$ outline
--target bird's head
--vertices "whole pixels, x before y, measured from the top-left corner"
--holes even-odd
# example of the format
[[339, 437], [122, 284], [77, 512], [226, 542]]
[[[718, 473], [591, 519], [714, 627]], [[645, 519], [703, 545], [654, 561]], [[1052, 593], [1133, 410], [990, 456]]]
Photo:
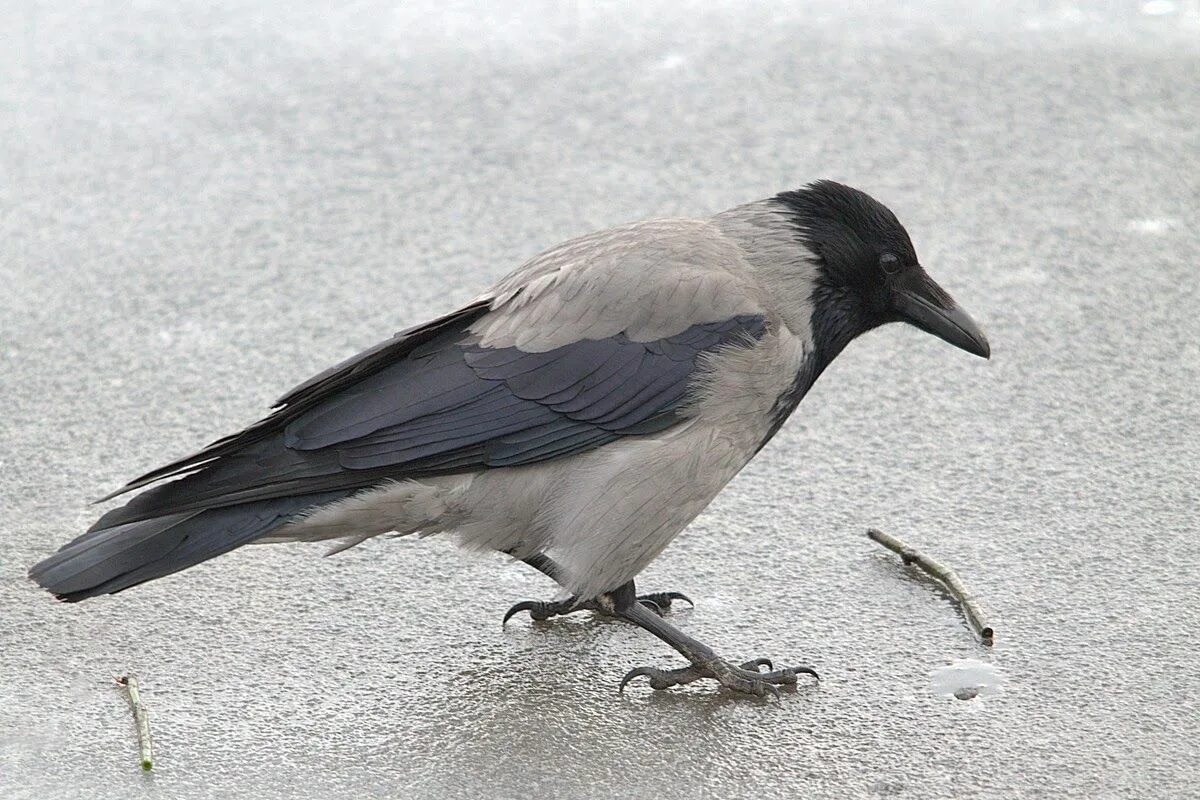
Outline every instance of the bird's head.
[[990, 356], [989, 343], [980, 328], [922, 268], [905, 228], [888, 208], [863, 192], [830, 180], [816, 181], [799, 190], [781, 193], [774, 198], [816, 263], [818, 279], [812, 299], [814, 335], [828, 340], [836, 351], [855, 336], [887, 322], [904, 321], [984, 359]]

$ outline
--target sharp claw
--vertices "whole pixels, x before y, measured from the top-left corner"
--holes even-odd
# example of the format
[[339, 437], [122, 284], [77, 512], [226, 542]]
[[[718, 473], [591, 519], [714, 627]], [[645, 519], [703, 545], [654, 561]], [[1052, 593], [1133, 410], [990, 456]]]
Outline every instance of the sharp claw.
[[553, 607], [542, 601], [521, 601], [514, 605], [507, 611], [502, 620], [502, 627], [504, 627], [511, 617], [522, 611], [529, 611], [532, 620], [543, 621], [554, 615]]
[[695, 603], [687, 596], [680, 592], [671, 591], [666, 593], [667, 597], [671, 600], [682, 600], [688, 603], [690, 607], [695, 607]]
[[660, 617], [664, 616], [663, 608], [654, 600], [646, 598], [644, 598], [637, 601], [643, 606], [655, 613]]
[[761, 697], [772, 696], [780, 700], [780, 690], [773, 683], [763, 680], [752, 678], [747, 678], [740, 682], [727, 686], [732, 689]]
[[760, 671], [762, 666], [766, 666], [769, 671], [773, 670], [773, 662], [768, 658], [759, 658], [742, 664], [740, 668], [755, 671]]
[[507, 623], [513, 616], [522, 611], [532, 611], [536, 606], [535, 601], [521, 601], [509, 608], [502, 620], [502, 627], [506, 626]]
[[655, 673], [658, 671], [650, 667], [639, 667], [631, 670], [623, 677], [619, 685], [619, 693], [623, 693], [625, 686], [632, 680], [637, 677], [642, 676], [650, 677], [652, 684]]
[[769, 694], [777, 700], [780, 699], [779, 686], [775, 686], [774, 684], [770, 684], [766, 681], [755, 681], [750, 685], [754, 686], [754, 692], [759, 697], [767, 697]]
[[799, 666], [791, 668], [791, 671], [795, 674], [806, 674], [813, 677], [818, 681], [822, 680], [815, 669], [809, 666]]
[[640, 596], [638, 599], [643, 601], [648, 600], [655, 603], [664, 609], [670, 608], [674, 600], [682, 600], [687, 602], [691, 608], [695, 606], [694, 602], [683, 593], [674, 591], [665, 591], [652, 593]]

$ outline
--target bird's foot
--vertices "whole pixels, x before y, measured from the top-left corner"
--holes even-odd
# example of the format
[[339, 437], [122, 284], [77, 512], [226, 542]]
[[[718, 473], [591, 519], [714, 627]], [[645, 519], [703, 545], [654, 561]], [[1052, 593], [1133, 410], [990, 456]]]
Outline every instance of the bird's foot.
[[762, 696], [770, 695], [778, 697], [780, 693], [779, 686], [795, 686], [798, 674], [807, 674], [819, 680], [817, 672], [809, 666], [787, 667], [775, 670], [770, 659], [760, 658], [737, 666], [719, 658], [668, 671], [651, 667], [635, 668], [625, 675], [620, 684], [620, 692], [634, 678], [642, 676], [648, 677], [652, 688], [658, 690], [684, 685], [703, 679], [714, 679], [726, 688], [741, 693]]
[[638, 602], [654, 610], [661, 612], [668, 610], [672, 607], [674, 601], [681, 600], [687, 603], [690, 607], [694, 607], [694, 602], [687, 596], [681, 592], [671, 591], [657, 592], [639, 595], [637, 597]]
[[536, 621], [543, 621], [555, 616], [563, 615], [580, 610], [585, 610], [583, 605], [576, 604], [574, 597], [561, 601], [533, 601], [529, 600], [518, 602], [508, 609], [502, 620], [502, 626], [506, 624], [511, 617], [522, 611], [528, 611], [532, 619]]
[[[590, 611], [606, 616], [614, 616], [613, 610], [605, 604], [594, 600], [580, 601], [574, 596], [561, 601], [522, 601], [515, 604], [504, 614], [502, 626], [506, 624], [512, 616], [527, 610], [534, 621], [543, 621], [555, 616], [559, 616], [581, 611]], [[681, 600], [694, 607], [693, 601], [681, 592], [668, 591], [640, 595], [636, 598], [639, 603], [660, 616], [672, 607], [674, 601]]]

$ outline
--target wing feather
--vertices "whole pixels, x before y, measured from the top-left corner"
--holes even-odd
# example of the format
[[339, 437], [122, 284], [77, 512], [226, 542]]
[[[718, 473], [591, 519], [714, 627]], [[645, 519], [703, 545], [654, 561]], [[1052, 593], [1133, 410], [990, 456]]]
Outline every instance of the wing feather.
[[725, 347], [750, 345], [768, 331], [766, 315], [738, 274], [737, 254], [699, 223], [647, 223], [588, 237], [546, 253], [499, 284], [491, 294], [455, 312], [406, 331], [308, 380], [283, 396], [273, 415], [188, 457], [142, 476], [121, 491], [180, 475], [141, 494], [97, 523], [103, 527], [253, 501], [372, 487], [384, 481], [536, 463], [596, 448], [623, 437], [654, 434], [686, 418], [689, 388], [705, 367], [704, 355]]

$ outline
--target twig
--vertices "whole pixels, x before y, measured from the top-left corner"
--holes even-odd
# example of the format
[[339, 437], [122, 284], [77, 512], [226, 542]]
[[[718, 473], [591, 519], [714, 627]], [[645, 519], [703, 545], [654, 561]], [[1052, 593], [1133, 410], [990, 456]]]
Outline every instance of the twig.
[[152, 770], [152, 741], [150, 732], [147, 712], [141, 701], [138, 680], [134, 675], [130, 674], [125, 676], [116, 678], [116, 682], [127, 688], [137, 728], [141, 768], [147, 771]]
[[940, 581], [961, 606], [968, 621], [979, 636], [984, 645], [991, 646], [994, 640], [994, 629], [987, 621], [985, 615], [974, 598], [953, 570], [915, 550], [895, 537], [876, 529], [868, 529], [867, 534], [870, 539], [898, 554], [906, 565], [915, 565], [932, 577]]

